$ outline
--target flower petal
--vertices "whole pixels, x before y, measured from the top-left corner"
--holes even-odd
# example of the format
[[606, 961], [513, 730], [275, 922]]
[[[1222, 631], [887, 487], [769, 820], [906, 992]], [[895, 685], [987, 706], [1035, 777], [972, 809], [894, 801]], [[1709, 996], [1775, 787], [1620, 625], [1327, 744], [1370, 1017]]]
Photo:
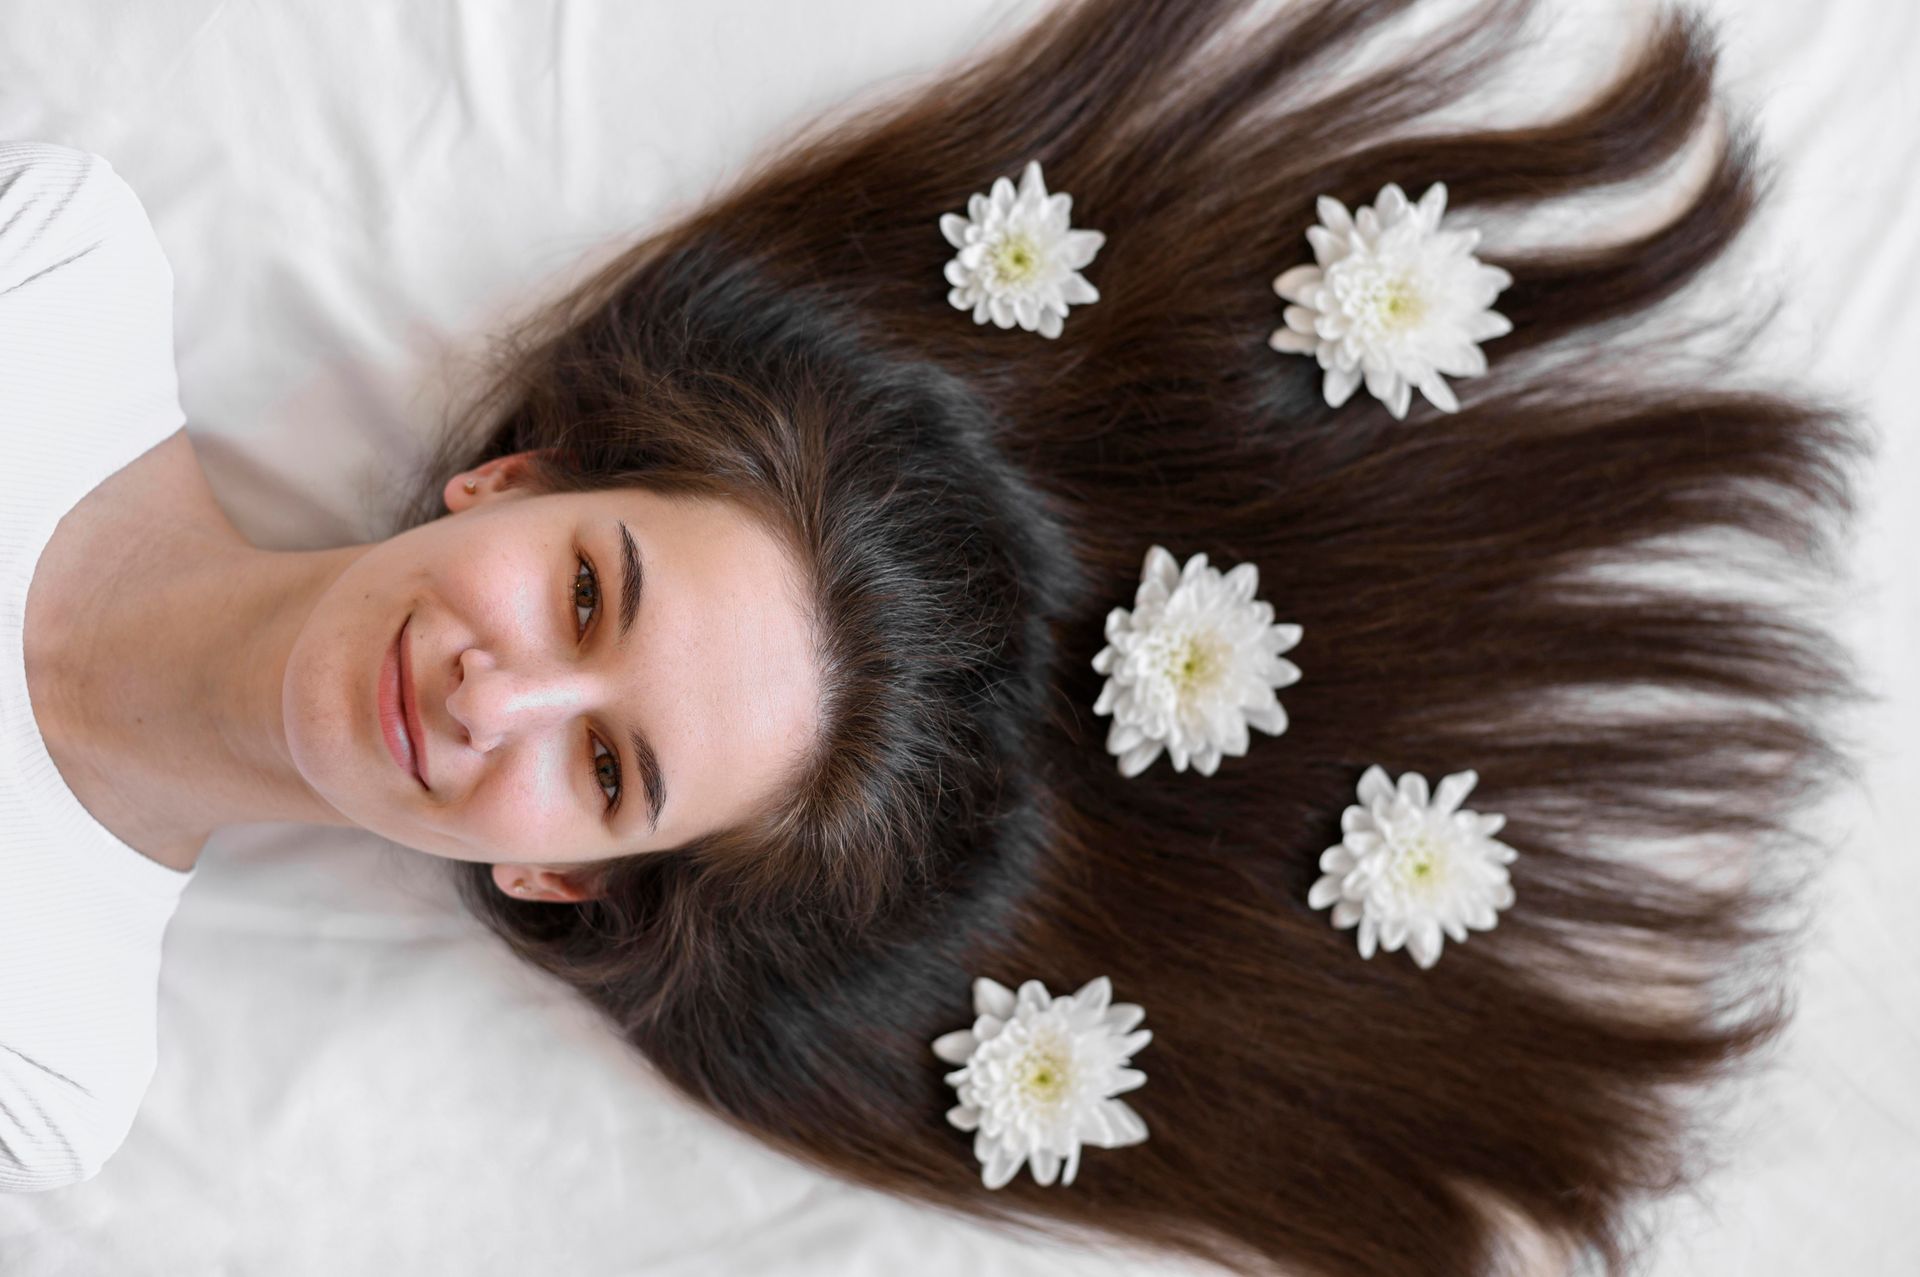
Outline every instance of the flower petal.
[[1308, 229], [1306, 235], [1318, 263], [1323, 268], [1330, 266], [1345, 254], [1345, 244], [1320, 225]]
[[1314, 354], [1319, 344], [1319, 339], [1309, 333], [1298, 332], [1288, 327], [1282, 327], [1272, 331], [1269, 340], [1270, 348], [1283, 353]]
[[1499, 312], [1487, 310], [1478, 312], [1466, 321], [1466, 336], [1473, 341], [1485, 341], [1505, 335], [1513, 330], [1512, 322]]
[[1436, 370], [1447, 375], [1456, 376], [1476, 376], [1484, 373], [1488, 365], [1484, 355], [1477, 346], [1463, 341], [1439, 352], [1433, 363]]
[[1156, 580], [1170, 590], [1177, 585], [1180, 573], [1180, 566], [1169, 550], [1157, 544], [1148, 548], [1141, 575], [1143, 580]]
[[1318, 287], [1323, 277], [1321, 269], [1314, 264], [1302, 264], [1293, 267], [1276, 277], [1272, 286], [1277, 295], [1292, 302], [1307, 304], [1309, 291]]
[[1396, 378], [1393, 392], [1387, 403], [1389, 412], [1397, 419], [1405, 419], [1410, 406], [1412, 389], [1411, 384], [1403, 378]]
[[1290, 305], [1283, 311], [1283, 320], [1287, 327], [1302, 334], [1317, 333], [1316, 327], [1318, 318], [1315, 312], [1305, 306]]
[[1370, 808], [1377, 802], [1391, 797], [1393, 792], [1392, 782], [1383, 768], [1376, 764], [1368, 767], [1358, 783], [1357, 794], [1360, 802], [1366, 808]]
[[1478, 777], [1475, 771], [1470, 769], [1444, 776], [1438, 784], [1433, 802], [1435, 813], [1443, 815], [1454, 813], [1477, 782]]
[[1408, 938], [1409, 930], [1408, 920], [1401, 916], [1389, 916], [1378, 921], [1380, 947], [1389, 952], [1397, 951], [1404, 946]]
[[1037, 979], [1029, 979], [1021, 983], [1018, 991], [1016, 1014], [1021, 1010], [1035, 1012], [1048, 1010], [1052, 1003], [1052, 996], [1043, 983]]
[[1438, 960], [1442, 946], [1441, 930], [1437, 921], [1429, 917], [1423, 919], [1411, 932], [1408, 938], [1407, 947], [1416, 963], [1423, 969], [1431, 968]]
[[1111, 1099], [1105, 1102], [1109, 1122], [1118, 1129], [1119, 1134], [1110, 1146], [1116, 1148], [1143, 1142], [1149, 1138], [1148, 1128], [1135, 1110], [1123, 1100]]
[[1068, 276], [1060, 285], [1061, 299], [1067, 304], [1090, 304], [1099, 300], [1100, 295], [1097, 289], [1083, 277], [1076, 273]]
[[1326, 403], [1331, 407], [1338, 408], [1345, 404], [1352, 396], [1362, 379], [1361, 373], [1355, 368], [1343, 369], [1336, 368], [1327, 370], [1323, 382], [1323, 392]]
[[933, 1040], [931, 1048], [936, 1056], [950, 1064], [964, 1064], [969, 1060], [977, 1045], [977, 1040], [969, 1028], [945, 1033]]
[[1043, 200], [1047, 194], [1040, 163], [1036, 160], [1029, 160], [1022, 172], [1019, 190], [1020, 197], [1033, 201]]
[[1339, 200], [1323, 195], [1316, 200], [1316, 213], [1321, 223], [1333, 234], [1343, 236], [1354, 230], [1354, 223], [1347, 207]]
[[1092, 979], [1081, 986], [1073, 995], [1077, 1007], [1084, 1009], [1103, 1016], [1111, 1001], [1112, 989], [1110, 978], [1103, 974]]
[[1269, 735], [1279, 735], [1284, 733], [1288, 725], [1288, 716], [1284, 707], [1276, 699], [1271, 705], [1251, 707], [1244, 711], [1246, 724]]
[[1365, 383], [1368, 392], [1383, 402], [1391, 403], [1396, 393], [1401, 380], [1397, 373], [1384, 366], [1368, 366], [1364, 372]]
[[1436, 407], [1446, 412], [1453, 413], [1459, 410], [1459, 402], [1452, 390], [1441, 376], [1436, 372], [1429, 372], [1419, 379], [1418, 385], [1424, 397]]
[[1025, 1159], [1024, 1153], [1014, 1151], [1011, 1147], [1003, 1143], [994, 1143], [989, 1146], [988, 1154], [983, 1168], [983, 1182], [988, 1189], [998, 1189], [1010, 1182]]
[[1102, 232], [1087, 230], [1074, 230], [1067, 233], [1061, 243], [1062, 260], [1070, 269], [1079, 270], [1089, 265], [1104, 245], [1106, 237]]
[[1389, 182], [1380, 192], [1375, 203], [1379, 218], [1384, 225], [1392, 225], [1406, 216], [1409, 210], [1409, 203], [1403, 189], [1395, 183]]
[[977, 977], [971, 985], [977, 1014], [991, 1014], [1003, 1020], [1009, 1019], [1014, 1015], [1017, 1001], [1015, 993], [1006, 986], [988, 977]]
[[1081, 1146], [1077, 1141], [1068, 1154], [1064, 1171], [1061, 1181], [1062, 1185], [1072, 1185], [1080, 1162]]

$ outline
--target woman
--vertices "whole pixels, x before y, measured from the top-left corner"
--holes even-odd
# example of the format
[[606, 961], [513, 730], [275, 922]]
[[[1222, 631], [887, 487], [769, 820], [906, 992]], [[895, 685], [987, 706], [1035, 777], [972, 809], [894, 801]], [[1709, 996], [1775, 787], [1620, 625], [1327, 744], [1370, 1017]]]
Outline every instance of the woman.
[[[1271, 1272], [1481, 1273], [1516, 1235], [1623, 1265], [1629, 1207], [1693, 1170], [1688, 1096], [1779, 1027], [1774, 917], [1802, 865], [1788, 819], [1840, 762], [1821, 717], [1853, 688], [1832, 640], [1773, 605], [1638, 586], [1586, 570], [1663, 558], [1653, 539], [1730, 526], [1777, 550], [1816, 558], [1847, 509], [1852, 432], [1826, 410], [1642, 362], [1659, 304], [1721, 256], [1753, 209], [1752, 158], [1738, 134], [1676, 215], [1628, 241], [1483, 255], [1511, 275], [1485, 375], [1459, 383], [1460, 411], [1392, 414], [1369, 394], [1329, 405], [1322, 368], [1267, 344], [1286, 311], [1269, 282], [1304, 260], [1320, 194], [1359, 205], [1387, 184], [1448, 187], [1452, 218], [1506, 210], [1652, 173], [1709, 124], [1711, 48], [1691, 22], [1670, 17], [1590, 105], [1523, 131], [1438, 133], [1425, 118], [1523, 51], [1520, 2], [1490, 4], [1389, 67], [1350, 73], [1403, 3], [1101, 3], [1070, 4], [1004, 49], [887, 111], [797, 145], [734, 192], [628, 252], [519, 332], [387, 542], [295, 556], [254, 551], [225, 527], [177, 435], [98, 487], [99, 519], [43, 553], [49, 608], [27, 612], [26, 672], [60, 777], [107, 831], [176, 873], [220, 823], [261, 817], [349, 822], [451, 861], [468, 904], [525, 958], [579, 990], [678, 1087], [744, 1129], [840, 1176], [1005, 1221], [1082, 1225]], [[1103, 625], [1156, 545], [1258, 567], [1262, 595], [1303, 632], [1284, 730], [1202, 775], [1158, 765], [1121, 775], [1101, 712]], [[973, 1019], [972, 980], [1073, 989], [1100, 975], [1154, 1027], [1134, 1105], [1152, 1138], [1088, 1155], [1071, 1186], [1019, 1178], [988, 1190], [930, 1042]], [[1518, 857], [1501, 923], [1426, 969], [1396, 952], [1363, 961], [1311, 897], [1364, 770], [1475, 772]], [[947, 304], [939, 219], [1033, 158], [1105, 242], [1057, 339], [976, 324]], [[137, 530], [141, 556], [102, 582], [96, 568]], [[1678, 873], [1675, 845], [1738, 873]]]

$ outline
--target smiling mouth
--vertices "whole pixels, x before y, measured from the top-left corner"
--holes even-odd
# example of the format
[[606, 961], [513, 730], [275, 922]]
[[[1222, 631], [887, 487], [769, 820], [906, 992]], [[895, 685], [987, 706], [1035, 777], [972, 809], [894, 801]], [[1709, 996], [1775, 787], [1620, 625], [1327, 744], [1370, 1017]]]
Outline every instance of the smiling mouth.
[[407, 675], [410, 671], [404, 640], [407, 626], [404, 622], [401, 630], [383, 658], [377, 689], [378, 715], [383, 740], [396, 765], [423, 788], [427, 788], [419, 763], [418, 743], [420, 736], [417, 727], [409, 722], [409, 699], [406, 693]]
[[402, 725], [406, 728], [411, 749], [415, 775], [423, 787], [430, 789], [427, 773], [427, 762], [424, 751], [425, 732], [418, 710], [409, 645], [407, 641], [411, 615], [403, 626], [399, 642], [400, 682], [403, 714]]

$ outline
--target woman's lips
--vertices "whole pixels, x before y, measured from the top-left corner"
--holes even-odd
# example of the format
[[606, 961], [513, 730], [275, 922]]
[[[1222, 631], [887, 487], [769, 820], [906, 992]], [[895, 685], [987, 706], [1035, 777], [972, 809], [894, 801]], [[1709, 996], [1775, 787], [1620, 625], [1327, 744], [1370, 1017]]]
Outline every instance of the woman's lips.
[[399, 644], [400, 676], [403, 712], [416, 773], [423, 787], [430, 789], [427, 754], [425, 749], [426, 735], [417, 706], [417, 693], [411, 665], [409, 643], [410, 617], [403, 625]]
[[397, 765], [424, 788], [424, 783], [415, 767], [415, 754], [407, 723], [402, 667], [404, 651], [402, 641], [406, 627], [403, 622], [402, 630], [388, 650], [382, 662], [377, 693], [379, 718], [383, 738]]

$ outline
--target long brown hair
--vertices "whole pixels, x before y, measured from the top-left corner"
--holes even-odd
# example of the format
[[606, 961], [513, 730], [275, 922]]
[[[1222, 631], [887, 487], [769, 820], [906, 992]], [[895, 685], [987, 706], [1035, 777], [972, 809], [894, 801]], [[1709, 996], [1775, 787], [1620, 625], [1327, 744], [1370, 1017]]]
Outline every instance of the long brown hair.
[[[1844, 414], [1798, 395], [1754, 388], [1723, 364], [1643, 361], [1661, 305], [1723, 256], [1752, 216], [1760, 188], [1750, 133], [1733, 116], [1704, 181], [1670, 219], [1630, 240], [1480, 255], [1515, 276], [1498, 308], [1515, 322], [1452, 416], [1418, 405], [1402, 423], [1367, 396], [1328, 409], [1314, 363], [1266, 347], [1282, 306], [1268, 282], [1302, 257], [1317, 194], [1364, 204], [1389, 180], [1415, 193], [1442, 179], [1461, 223], [1656, 172], [1702, 132], [1715, 105], [1713, 41], [1694, 17], [1669, 11], [1608, 86], [1574, 112], [1524, 128], [1442, 131], [1426, 118], [1523, 52], [1528, 0], [1492, 0], [1383, 68], [1347, 73], [1412, 0], [1077, 0], [911, 96], [814, 130], [700, 210], [632, 247], [513, 331], [398, 526], [436, 517], [446, 475], [506, 452], [535, 451], [541, 491], [643, 486], [743, 501], [797, 550], [817, 613], [825, 697], [819, 746], [775, 811], [700, 844], [601, 863], [596, 899], [560, 905], [504, 897], [483, 865], [453, 865], [466, 904], [517, 953], [576, 989], [691, 1100], [828, 1173], [978, 1216], [1206, 1255], [1245, 1270], [1436, 1277], [1484, 1272], [1520, 1223], [1618, 1270], [1635, 1253], [1628, 1208], [1702, 1169], [1701, 1091], [1781, 1027], [1791, 903], [1820, 850], [1794, 817], [1850, 767], [1833, 716], [1865, 695], [1835, 639], [1783, 601], [1654, 585], [1610, 570], [1682, 561], [1685, 533], [1737, 533], [1780, 579], [1834, 572], [1864, 438]], [[1303, 630], [1287, 731], [1203, 777], [1165, 765], [1122, 779], [1092, 711], [1105, 612], [1130, 603], [1148, 545], [1258, 565], [1262, 596]], [[930, 1041], [971, 1021], [974, 976], [1071, 991], [1098, 974], [1147, 1011], [1142, 1145], [1086, 1152], [1074, 1185], [985, 1187]], [[1472, 805], [1506, 814], [1518, 903], [1429, 971], [1394, 953], [1367, 961], [1306, 897], [1365, 767], [1480, 774]], [[976, 324], [946, 303], [939, 216], [1032, 158], [1108, 243], [1087, 272], [1102, 300], [1074, 309], [1057, 341]]]

